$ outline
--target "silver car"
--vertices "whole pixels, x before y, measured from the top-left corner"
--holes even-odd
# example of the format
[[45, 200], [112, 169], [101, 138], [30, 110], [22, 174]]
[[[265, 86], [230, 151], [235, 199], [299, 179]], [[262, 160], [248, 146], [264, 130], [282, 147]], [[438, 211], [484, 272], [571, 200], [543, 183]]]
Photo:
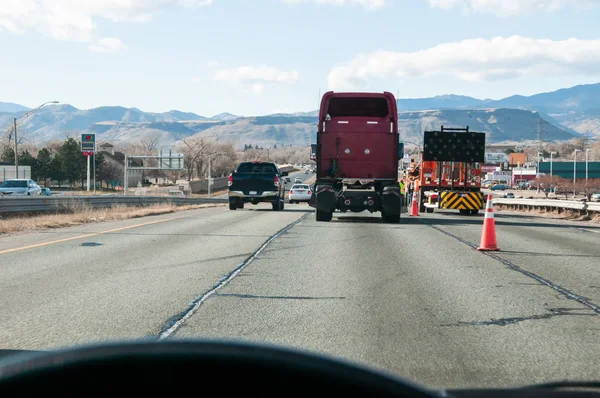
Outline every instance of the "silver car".
[[0, 195], [5, 196], [37, 196], [41, 195], [41, 187], [34, 182], [33, 180], [29, 179], [10, 179], [0, 183]]
[[292, 186], [289, 192], [289, 199], [290, 203], [309, 202], [312, 193], [309, 185], [305, 184], [296, 184]]

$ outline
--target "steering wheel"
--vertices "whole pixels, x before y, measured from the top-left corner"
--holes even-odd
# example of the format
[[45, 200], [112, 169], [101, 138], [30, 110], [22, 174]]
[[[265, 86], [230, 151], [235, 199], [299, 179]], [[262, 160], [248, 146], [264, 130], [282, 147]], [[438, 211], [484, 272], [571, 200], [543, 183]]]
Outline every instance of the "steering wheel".
[[143, 341], [82, 346], [66, 350], [20, 354], [0, 361], [0, 396], [26, 396], [38, 391], [46, 394], [75, 395], [120, 394], [131, 391], [138, 395], [167, 391], [171, 393], [184, 392], [194, 392], [198, 395], [213, 392], [229, 394], [238, 392], [251, 396], [284, 396], [293, 395], [318, 396], [329, 394], [340, 396], [355, 394], [372, 397], [442, 397], [441, 392], [425, 389], [390, 375], [357, 366], [347, 362], [298, 351], [271, 346], [237, 342], [198, 340], [172, 340], [167, 342]]

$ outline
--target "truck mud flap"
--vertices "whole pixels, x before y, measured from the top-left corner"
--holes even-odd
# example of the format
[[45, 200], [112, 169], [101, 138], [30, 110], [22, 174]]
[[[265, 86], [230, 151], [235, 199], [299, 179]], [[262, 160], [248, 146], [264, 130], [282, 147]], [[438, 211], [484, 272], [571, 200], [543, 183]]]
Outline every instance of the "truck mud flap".
[[330, 186], [317, 186], [314, 193], [311, 197], [309, 204], [310, 206], [322, 211], [328, 212], [332, 212], [335, 210], [336, 202], [336, 193], [334, 189]]
[[385, 187], [382, 194], [382, 205], [383, 211], [387, 214], [400, 214], [401, 210], [402, 195], [401, 195], [398, 187]]

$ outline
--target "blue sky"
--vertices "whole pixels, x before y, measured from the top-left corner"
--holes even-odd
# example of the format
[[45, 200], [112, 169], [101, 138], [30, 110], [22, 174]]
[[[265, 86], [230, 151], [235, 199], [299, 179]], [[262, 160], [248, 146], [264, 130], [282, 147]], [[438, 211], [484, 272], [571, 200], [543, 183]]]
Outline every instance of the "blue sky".
[[402, 99], [452, 93], [494, 99], [514, 94], [526, 95], [600, 81], [600, 3], [591, 0], [211, 0], [0, 0], [0, 48], [4, 49], [0, 70], [1, 101], [10, 101], [32, 107], [52, 99], [84, 109], [104, 105], [118, 105], [156, 112], [178, 109], [208, 116], [225, 111], [245, 115], [314, 110], [317, 106], [319, 90], [391, 91]]

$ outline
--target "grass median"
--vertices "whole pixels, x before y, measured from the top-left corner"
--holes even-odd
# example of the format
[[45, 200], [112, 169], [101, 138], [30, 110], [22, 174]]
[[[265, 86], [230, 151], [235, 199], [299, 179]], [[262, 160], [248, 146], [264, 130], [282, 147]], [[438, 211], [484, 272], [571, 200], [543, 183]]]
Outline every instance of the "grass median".
[[0, 234], [43, 230], [61, 228], [97, 222], [113, 221], [165, 214], [188, 210], [212, 207], [224, 206], [226, 204], [220, 204], [206, 204], [178, 206], [171, 204], [159, 204], [148, 206], [130, 206], [118, 205], [108, 208], [88, 208], [80, 206], [70, 209], [66, 212], [49, 214], [11, 215], [1, 218], [0, 227]]

